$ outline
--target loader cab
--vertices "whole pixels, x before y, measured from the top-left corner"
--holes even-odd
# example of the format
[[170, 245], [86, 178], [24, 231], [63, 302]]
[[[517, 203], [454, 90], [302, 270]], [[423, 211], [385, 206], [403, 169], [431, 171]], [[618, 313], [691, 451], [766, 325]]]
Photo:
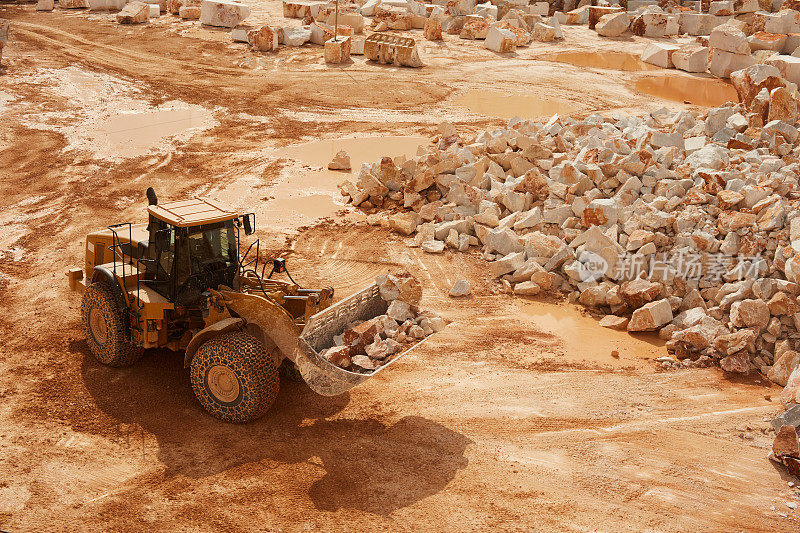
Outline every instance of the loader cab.
[[208, 200], [196, 199], [149, 206], [149, 240], [148, 249], [151, 260], [145, 282], [160, 294], [177, 305], [189, 307], [200, 306], [203, 302], [202, 293], [209, 288], [216, 288], [222, 285], [232, 286], [239, 267], [237, 229], [239, 223], [238, 214]]

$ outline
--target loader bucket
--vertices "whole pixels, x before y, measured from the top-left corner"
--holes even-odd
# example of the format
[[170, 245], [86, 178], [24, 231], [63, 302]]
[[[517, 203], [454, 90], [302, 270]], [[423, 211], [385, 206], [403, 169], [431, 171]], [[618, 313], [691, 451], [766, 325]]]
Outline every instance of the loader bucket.
[[358, 320], [365, 321], [386, 313], [389, 304], [381, 298], [377, 284], [373, 284], [368, 287], [314, 315], [309, 319], [298, 340], [295, 364], [303, 378], [313, 391], [325, 396], [333, 396], [341, 394], [372, 377], [394, 363], [399, 359], [413, 350], [424, 340], [394, 357], [389, 363], [368, 374], [362, 374], [348, 371], [332, 364], [319, 354], [334, 344], [333, 337], [342, 334], [352, 322]]

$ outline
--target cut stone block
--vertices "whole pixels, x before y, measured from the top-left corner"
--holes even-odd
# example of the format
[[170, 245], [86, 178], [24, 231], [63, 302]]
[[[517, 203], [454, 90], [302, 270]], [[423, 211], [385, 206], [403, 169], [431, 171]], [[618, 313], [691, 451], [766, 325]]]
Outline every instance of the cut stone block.
[[596, 32], [600, 35], [608, 37], [617, 37], [628, 31], [630, 24], [630, 20], [627, 13], [614, 13], [603, 15], [597, 23], [595, 27]]
[[[334, 27], [328, 25], [320, 22], [313, 22], [310, 27], [310, 42], [321, 45], [334, 37]], [[337, 36], [353, 36], [353, 31], [350, 26], [340, 24], [337, 29]], [[351, 54], [353, 53], [351, 46]]]
[[682, 13], [679, 18], [680, 28], [680, 32], [694, 36], [709, 35], [714, 28], [725, 21], [713, 15], [698, 13]]
[[561, 27], [561, 24], [556, 16], [552, 16], [547, 21], [547, 25], [553, 27], [555, 32], [555, 40], [563, 40], [564, 36], [563, 31]]
[[427, 19], [424, 29], [424, 36], [426, 40], [433, 41], [438, 41], [443, 39], [442, 34], [442, 29], [441, 22], [437, 19], [432, 17]]
[[711, 48], [709, 71], [714, 75], [721, 78], [729, 78], [732, 72], [754, 65], [757, 62], [755, 58], [748, 54], [736, 54], [726, 51]]
[[[92, 11], [119, 11], [123, 9], [126, 3], [126, 0], [88, 0], [89, 8]], [[154, 14], [151, 11], [151, 17], [155, 16], [156, 17], [160, 15], [160, 11]]]
[[795, 84], [800, 84], [800, 58], [787, 55], [776, 55], [766, 60], [765, 64], [775, 66], [786, 80]]
[[[340, 12], [338, 18], [338, 25], [346, 25], [353, 28], [353, 32], [358, 34], [363, 33], [365, 23], [364, 16], [358, 13], [344, 13]], [[328, 25], [335, 26], [336, 16], [335, 12], [329, 15], [326, 21]]]
[[[531, 35], [534, 40], [540, 42], [551, 42], [555, 41], [556, 37], [555, 32], [555, 28], [545, 24], [541, 23], [536, 23], [532, 29]], [[518, 40], [516, 45], [520, 45], [519, 40]]]
[[363, 16], [374, 16], [376, 9], [381, 5], [381, 0], [368, 0], [361, 6], [360, 11]]
[[731, 0], [725, 0], [719, 1], [710, 2], [708, 10], [708, 13], [712, 15], [729, 16], [734, 14], [734, 2]]
[[623, 13], [624, 9], [619, 6], [588, 6], [588, 25], [589, 29], [596, 29], [596, 24], [606, 15], [617, 13]]
[[248, 39], [248, 42], [253, 49], [259, 51], [270, 51], [277, 50], [279, 44], [277, 31], [268, 26], [263, 26], [259, 28], [249, 31], [247, 35]]
[[374, 33], [366, 38], [364, 48], [364, 56], [369, 60], [377, 61], [384, 64], [394, 64], [400, 66], [415, 67], [422, 67], [423, 63], [419, 57], [416, 46], [416, 41], [412, 38]]
[[500, 53], [508, 53], [516, 50], [516, 35], [510, 30], [491, 27], [484, 42], [484, 47], [490, 50]]
[[549, 14], [550, 5], [549, 2], [543, 2], [539, 1], [541, 2], [536, 2], [529, 6], [529, 12], [532, 14], [538, 15], [542, 17], [547, 17]]
[[144, 2], [134, 1], [127, 4], [116, 16], [117, 21], [121, 24], [134, 24], [147, 22], [150, 15], [150, 6]]
[[183, 0], [167, 0], [166, 5], [166, 12], [176, 15], [179, 15], [179, 9], [188, 3]]
[[361, 38], [351, 38], [351, 55], [364, 55], [365, 39]]
[[679, 49], [679, 46], [667, 43], [651, 42], [644, 50], [642, 53], [641, 58], [643, 62], [666, 68], [673, 68], [673, 63], [671, 58], [673, 53]]
[[643, 8], [647, 8], [649, 6], [656, 6], [659, 4], [658, 0], [628, 0], [627, 5], [627, 10], [632, 13], [639, 11]]
[[187, 5], [179, 8], [179, 15], [182, 19], [189, 20], [199, 20], [201, 15], [201, 7], [197, 5]]
[[474, 15], [470, 15], [465, 18], [463, 26], [459, 35], [460, 38], [473, 40], [478, 39], [485, 39], [489, 30], [489, 24], [487, 20], [482, 17]]
[[311, 30], [303, 27], [284, 27], [282, 30], [282, 44], [289, 46], [296, 47], [301, 46], [310, 40], [311, 36]]
[[750, 45], [744, 32], [740, 29], [732, 25], [724, 24], [713, 29], [709, 38], [709, 46], [714, 49], [727, 51], [736, 54], [749, 55], [751, 52]]
[[668, 16], [664, 13], [659, 13], [647, 12], [640, 15], [634, 19], [630, 26], [630, 30], [634, 35], [650, 37], [664, 37], [667, 33]]
[[778, 52], [782, 51], [787, 39], [787, 35], [762, 32], [758, 32], [749, 36], [748, 39], [751, 51], [764, 50], [769, 50]]
[[682, 47], [672, 53], [671, 59], [675, 68], [688, 72], [706, 72], [708, 68], [709, 58], [709, 48], [695, 44], [689, 44]]
[[334, 64], [341, 64], [350, 60], [351, 38], [349, 37], [337, 37], [335, 40], [331, 39], [325, 43], [324, 56], [325, 63]]
[[739, 14], [749, 13], [753, 13], [760, 10], [760, 6], [758, 0], [734, 0], [734, 13]]
[[316, 18], [321, 8], [327, 5], [327, 2], [323, 1], [309, 0], [292, 0], [283, 2], [283, 16], [286, 18], [298, 18], [302, 19], [308, 17]]
[[243, 25], [238, 25], [231, 30], [231, 37], [234, 42], [239, 42], [248, 43], [248, 33], [255, 28], [250, 25], [245, 25], [241, 24]]
[[[505, 26], [501, 26], [502, 29], [506, 29], [514, 34], [516, 38], [516, 43], [517, 47], [521, 46], [525, 46], [529, 44], [532, 36], [524, 29], [508, 24]], [[555, 39], [555, 29], [545, 24], [537, 23], [544, 27], [538, 29], [542, 38], [550, 38], [544, 34], [551, 34], [554, 41]]]
[[498, 6], [494, 5], [487, 1], [482, 4], [477, 4], [474, 13], [491, 21], [496, 21], [498, 17]]
[[579, 25], [588, 23], [588, 6], [583, 6], [573, 10], [566, 13], [564, 24], [569, 25]]
[[220, 27], [233, 28], [250, 15], [250, 7], [242, 3], [229, 0], [202, 0], [201, 9], [200, 22], [206, 25]]
[[89, 7], [88, 0], [59, 0], [58, 4], [60, 8], [67, 9], [81, 9]]
[[755, 14], [765, 21], [763, 30], [767, 32], [783, 34], [794, 33], [800, 31], [800, 12], [790, 9], [783, 9], [775, 13], [757, 13]]

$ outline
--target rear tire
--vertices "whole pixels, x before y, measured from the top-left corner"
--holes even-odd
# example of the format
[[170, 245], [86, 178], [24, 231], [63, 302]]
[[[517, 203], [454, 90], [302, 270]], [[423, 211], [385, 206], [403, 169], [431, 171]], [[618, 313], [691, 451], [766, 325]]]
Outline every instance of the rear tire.
[[129, 339], [129, 333], [126, 329], [122, 310], [114, 297], [110, 288], [105, 283], [93, 283], [84, 289], [81, 305], [81, 315], [83, 327], [87, 343], [95, 358], [101, 363], [114, 367], [121, 367], [131, 365], [141, 358], [144, 349], [131, 343]]
[[201, 404], [212, 416], [227, 422], [247, 422], [262, 416], [273, 404], [279, 389], [279, 374], [274, 362], [263, 345], [249, 334], [237, 331], [220, 335], [208, 341], [201, 346], [193, 358], [190, 367], [191, 383], [195, 394]]

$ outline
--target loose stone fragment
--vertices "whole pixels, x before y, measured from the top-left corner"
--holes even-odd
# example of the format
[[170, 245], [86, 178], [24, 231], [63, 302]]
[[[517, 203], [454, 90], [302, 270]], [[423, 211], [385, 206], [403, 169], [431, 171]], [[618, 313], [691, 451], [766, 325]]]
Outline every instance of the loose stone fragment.
[[351, 170], [351, 164], [349, 155], [346, 151], [342, 150], [335, 155], [333, 159], [328, 165], [328, 170]]
[[471, 292], [471, 287], [470, 283], [466, 280], [461, 279], [455, 282], [449, 291], [449, 295], [453, 297], [460, 297], [469, 295]]

